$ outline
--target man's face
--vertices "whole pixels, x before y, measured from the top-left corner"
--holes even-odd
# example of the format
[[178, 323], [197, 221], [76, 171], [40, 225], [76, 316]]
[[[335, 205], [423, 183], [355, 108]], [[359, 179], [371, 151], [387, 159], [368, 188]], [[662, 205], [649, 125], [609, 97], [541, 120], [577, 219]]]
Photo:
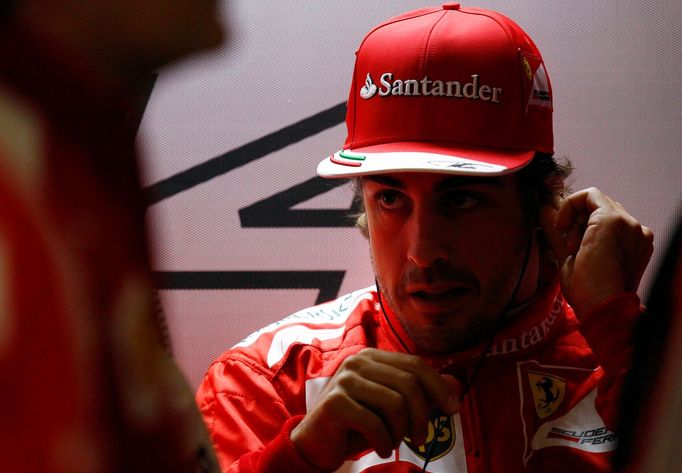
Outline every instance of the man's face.
[[366, 209], [372, 259], [380, 290], [398, 319], [417, 346], [430, 352], [445, 353], [461, 350], [485, 339], [513, 296], [514, 288], [520, 278], [529, 237], [529, 227], [522, 210], [515, 176], [489, 177], [482, 178], [423, 173], [395, 173], [363, 177], [361, 181]]

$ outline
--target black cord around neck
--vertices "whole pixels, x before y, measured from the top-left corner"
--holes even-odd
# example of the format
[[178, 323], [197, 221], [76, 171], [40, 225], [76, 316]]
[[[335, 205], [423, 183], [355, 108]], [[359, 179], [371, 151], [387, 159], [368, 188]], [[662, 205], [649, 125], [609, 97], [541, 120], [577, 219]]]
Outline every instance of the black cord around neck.
[[[526, 273], [529, 262], [532, 246], [533, 236], [532, 232], [529, 236], [523, 263], [519, 276], [511, 295], [500, 316], [495, 322], [493, 329], [473, 371], [471, 375], [466, 381], [459, 398], [461, 403], [473, 384], [479, 373], [487, 360], [487, 355], [490, 349], [506, 315], [511, 311], [513, 302], [516, 297]], [[435, 441], [441, 433], [446, 421], [441, 422], [439, 417], [433, 439], [428, 449], [424, 458], [424, 464], [421, 473], [426, 473], [427, 466], [430, 462], [436, 442]], [[380, 301], [381, 304], [381, 297], [379, 297]], [[379, 290], [377, 285], [377, 291]]]

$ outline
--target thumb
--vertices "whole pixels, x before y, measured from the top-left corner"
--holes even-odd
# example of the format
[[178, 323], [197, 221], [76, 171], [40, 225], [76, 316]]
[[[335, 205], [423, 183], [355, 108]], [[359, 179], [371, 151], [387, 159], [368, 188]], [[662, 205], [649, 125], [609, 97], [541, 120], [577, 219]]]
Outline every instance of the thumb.
[[571, 292], [571, 287], [572, 276], [574, 272], [575, 261], [575, 257], [573, 255], [569, 255], [562, 264], [560, 268], [560, 275], [564, 294], [569, 300]]
[[463, 391], [463, 386], [461, 382], [455, 377], [451, 375], [447, 374], [441, 374], [441, 376], [446, 383], [450, 388], [451, 395], [448, 399], [447, 404], [448, 409], [446, 409], [448, 414], [453, 415], [460, 410], [460, 398]]

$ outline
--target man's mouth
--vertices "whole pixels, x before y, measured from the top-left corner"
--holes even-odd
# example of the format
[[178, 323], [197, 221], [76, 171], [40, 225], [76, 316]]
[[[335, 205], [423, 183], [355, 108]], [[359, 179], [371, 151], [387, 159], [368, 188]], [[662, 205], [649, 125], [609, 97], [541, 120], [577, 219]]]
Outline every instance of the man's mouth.
[[458, 286], [457, 287], [441, 288], [426, 288], [415, 290], [409, 292], [410, 296], [418, 300], [418, 301], [427, 303], [431, 302], [433, 303], [448, 302], [452, 301], [460, 297], [469, 291], [465, 286]]
[[460, 295], [464, 292], [464, 288], [453, 288], [453, 289], [442, 291], [419, 291], [412, 293], [413, 296], [424, 300], [432, 300], [436, 301], [451, 298]]

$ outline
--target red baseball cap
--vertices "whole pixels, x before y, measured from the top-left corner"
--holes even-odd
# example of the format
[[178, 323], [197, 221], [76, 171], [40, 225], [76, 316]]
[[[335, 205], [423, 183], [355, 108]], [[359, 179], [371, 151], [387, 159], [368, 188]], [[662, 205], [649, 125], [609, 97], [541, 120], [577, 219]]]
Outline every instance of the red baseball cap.
[[316, 171], [323, 177], [351, 177], [360, 175], [407, 171], [483, 175], [499, 175], [513, 172], [528, 164], [536, 152], [553, 153], [551, 85], [540, 53], [530, 37], [512, 20], [497, 12], [476, 8], [461, 8], [457, 3], [447, 3], [442, 6], [415, 10], [391, 19], [375, 27], [364, 39], [357, 53], [346, 118], [348, 133], [343, 149], [323, 160]]

